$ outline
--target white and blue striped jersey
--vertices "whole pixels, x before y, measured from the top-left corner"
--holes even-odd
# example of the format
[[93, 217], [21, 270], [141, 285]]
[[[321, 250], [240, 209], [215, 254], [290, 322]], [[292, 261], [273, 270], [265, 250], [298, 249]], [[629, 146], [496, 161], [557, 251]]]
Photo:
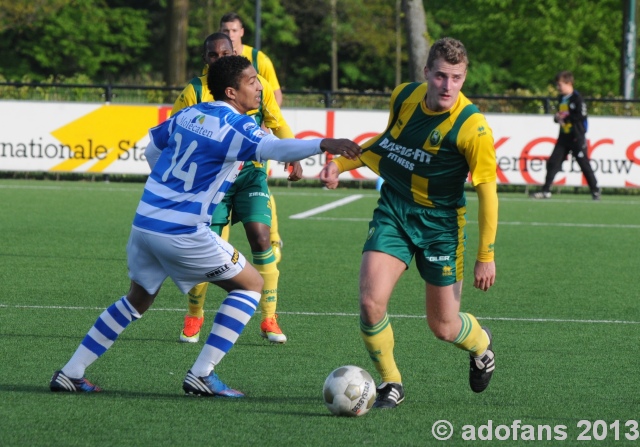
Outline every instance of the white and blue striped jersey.
[[133, 223], [134, 227], [143, 231], [170, 235], [196, 232], [200, 227], [209, 227], [212, 212], [236, 179], [244, 161], [262, 161], [257, 150], [262, 140], [278, 139], [264, 132], [251, 117], [240, 114], [224, 102], [218, 101], [198, 104], [183, 110], [166, 121], [150, 130], [150, 146], [155, 146], [161, 153], [146, 183]]

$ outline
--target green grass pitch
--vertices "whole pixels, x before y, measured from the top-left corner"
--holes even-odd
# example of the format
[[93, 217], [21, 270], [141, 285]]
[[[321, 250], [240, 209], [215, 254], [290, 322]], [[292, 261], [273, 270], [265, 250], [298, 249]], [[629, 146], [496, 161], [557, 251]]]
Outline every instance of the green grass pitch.
[[[540, 440], [525, 443], [510, 430], [509, 439], [498, 443], [505, 430], [492, 431], [493, 440], [482, 445], [584, 445], [579, 436], [589, 436], [596, 445], [631, 445], [639, 429], [626, 421], [640, 421], [638, 389], [640, 314], [640, 199], [636, 196], [604, 196], [600, 203], [587, 196], [560, 194], [547, 201], [531, 201], [522, 194], [500, 194], [500, 222], [496, 247], [497, 283], [487, 294], [473, 289], [470, 279], [477, 245], [477, 199], [468, 192], [467, 260], [462, 309], [473, 314], [493, 331], [497, 365], [493, 380], [486, 392], [475, 395], [468, 386], [468, 356], [463, 352], [434, 338], [425, 322], [424, 285], [413, 265], [404, 275], [393, 294], [389, 311], [396, 338], [396, 359], [403, 375], [407, 399], [396, 411], [374, 411], [355, 419], [334, 417], [323, 406], [321, 390], [326, 375], [340, 365], [357, 364], [379, 379], [359, 337], [357, 283], [361, 248], [377, 195], [373, 190], [274, 187], [284, 245], [279, 288], [279, 322], [290, 340], [284, 345], [270, 345], [259, 337], [259, 315], [253, 318], [233, 349], [216, 369], [224, 381], [248, 394], [241, 400], [184, 397], [181, 381], [203, 346], [177, 342], [187, 302], [172, 282], [166, 282], [151, 310], [126, 330], [112, 348], [87, 370], [87, 377], [106, 391], [95, 395], [54, 394], [47, 389], [52, 373], [65, 364], [99, 314], [128, 290], [125, 246], [143, 184], [0, 180], [0, 446], [363, 446], [468, 445], [469, 427], [520, 425], [566, 427], [564, 440], [542, 431]], [[205, 328], [209, 329], [223, 294], [211, 286], [206, 304]], [[447, 419], [455, 429], [449, 441], [438, 441], [431, 430], [434, 422]], [[362, 195], [348, 204], [306, 216], [302, 213], [353, 195]], [[248, 255], [243, 229], [233, 229], [231, 242]]]

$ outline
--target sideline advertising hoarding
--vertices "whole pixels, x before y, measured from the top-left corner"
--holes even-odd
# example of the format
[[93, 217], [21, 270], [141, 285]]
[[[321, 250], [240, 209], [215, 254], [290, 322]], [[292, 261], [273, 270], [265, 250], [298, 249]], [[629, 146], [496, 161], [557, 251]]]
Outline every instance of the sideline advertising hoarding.
[[[169, 117], [171, 106], [126, 105], [17, 101], [0, 101], [0, 115], [3, 125], [0, 135], [0, 171], [34, 171], [118, 174], [148, 174], [149, 170], [144, 155], [149, 129]], [[558, 132], [558, 126], [550, 115], [523, 115], [487, 114], [486, 118], [493, 131], [498, 167], [498, 182], [502, 184], [534, 185], [543, 183], [546, 170], [545, 161], [552, 151]], [[618, 117], [589, 117], [588, 151], [599, 185], [605, 187], [640, 187], [640, 118]], [[329, 137], [346, 138], [362, 143], [383, 130], [387, 123], [388, 111], [305, 109], [283, 108], [283, 114], [297, 138]], [[587, 185], [576, 162], [570, 159], [564, 162], [562, 172], [557, 175], [555, 184], [570, 186]], [[316, 177], [327, 159], [322, 155], [307, 159], [302, 162], [306, 179]], [[365, 167], [345, 174], [341, 178], [376, 179], [376, 175]], [[287, 175], [281, 165], [272, 162], [270, 175], [284, 179]]]

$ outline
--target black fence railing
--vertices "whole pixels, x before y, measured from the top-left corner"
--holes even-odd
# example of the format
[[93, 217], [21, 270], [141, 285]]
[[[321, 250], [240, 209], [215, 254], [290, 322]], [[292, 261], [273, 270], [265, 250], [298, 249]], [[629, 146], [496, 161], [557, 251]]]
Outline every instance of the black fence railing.
[[[172, 104], [184, 87], [149, 86], [102, 84], [25, 83], [19, 82], [0, 82], [0, 100], [76, 101], [81, 102], [103, 102], [121, 104]], [[284, 107], [342, 108], [357, 109], [387, 109], [391, 92], [365, 92], [314, 90], [284, 90]], [[555, 111], [556, 98], [549, 96], [476, 95], [468, 95], [484, 113], [508, 113], [549, 114]], [[590, 115], [627, 116], [640, 116], [640, 99], [628, 99], [608, 97], [586, 97]]]

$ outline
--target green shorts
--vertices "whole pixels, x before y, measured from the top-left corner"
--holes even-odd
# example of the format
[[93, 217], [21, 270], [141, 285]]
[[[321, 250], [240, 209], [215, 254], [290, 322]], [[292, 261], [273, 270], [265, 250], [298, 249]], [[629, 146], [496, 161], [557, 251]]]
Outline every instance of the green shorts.
[[272, 218], [271, 209], [269, 205], [270, 193], [268, 189], [266, 167], [257, 167], [251, 163], [246, 163], [235, 182], [215, 209], [211, 220], [212, 227], [223, 226], [229, 223], [230, 215], [232, 224], [239, 222], [245, 224], [251, 222], [263, 223], [270, 227]]
[[395, 193], [390, 187], [384, 185], [381, 191], [381, 195], [369, 226], [369, 230], [363, 251], [379, 251], [398, 258], [408, 267], [415, 254], [417, 267], [421, 276], [427, 283], [438, 286], [447, 286], [455, 283], [463, 278], [466, 235], [465, 230], [466, 220], [465, 216], [466, 208], [452, 209], [434, 209], [408, 202]]

